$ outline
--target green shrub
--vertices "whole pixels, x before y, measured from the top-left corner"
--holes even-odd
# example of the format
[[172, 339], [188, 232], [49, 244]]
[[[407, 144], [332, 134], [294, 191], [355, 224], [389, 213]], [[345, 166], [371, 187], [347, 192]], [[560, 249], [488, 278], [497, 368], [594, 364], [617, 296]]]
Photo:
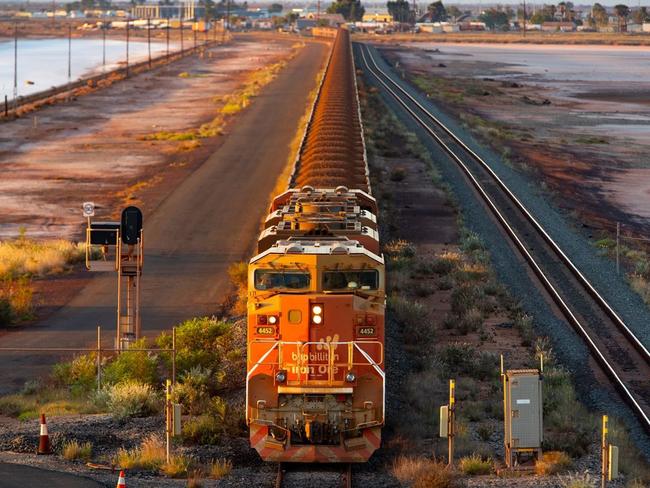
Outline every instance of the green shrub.
[[225, 428], [222, 422], [217, 418], [209, 414], [205, 414], [188, 420], [184, 423], [182, 431], [183, 440], [188, 444], [209, 445], [213, 445], [218, 444], [225, 433]]
[[[176, 346], [177, 350], [176, 357], [177, 370], [180, 375], [196, 367], [200, 367], [215, 372], [219, 371], [221, 359], [220, 352], [223, 352], [222, 342], [226, 339], [231, 327], [229, 323], [218, 320], [213, 317], [201, 317], [187, 320], [176, 327]], [[155, 340], [160, 348], [171, 348], [172, 344], [171, 334], [163, 333]], [[170, 356], [166, 354], [164, 359], [169, 360]]]
[[473, 454], [470, 456], [461, 458], [459, 462], [459, 468], [464, 474], [472, 476], [475, 475], [483, 475], [490, 474], [493, 470], [493, 464], [492, 460], [488, 460], [482, 459], [478, 454]]
[[396, 322], [400, 325], [405, 342], [409, 344], [419, 344], [428, 342], [433, 339], [433, 330], [425, 306], [420, 303], [407, 300], [398, 296], [391, 296], [388, 300], [388, 310]]
[[453, 289], [451, 296], [451, 308], [452, 312], [461, 317], [465, 315], [469, 309], [474, 308], [482, 309], [481, 305], [484, 303], [484, 294], [482, 288], [473, 284], [463, 284]]
[[150, 385], [136, 381], [129, 381], [112, 385], [109, 391], [108, 408], [111, 414], [118, 419], [122, 419], [132, 417], [143, 417], [148, 416], [159, 411], [160, 403], [153, 388]]
[[[139, 351], [127, 351], [121, 353], [106, 365], [102, 374], [103, 380], [106, 384], [115, 384], [131, 380], [151, 384], [159, 384], [159, 378], [157, 370], [158, 364], [158, 359], [156, 355], [149, 352]], [[136, 341], [131, 345], [133, 349], [146, 349], [146, 341], [144, 338]]]
[[5, 327], [11, 325], [13, 321], [13, 313], [11, 305], [8, 299], [0, 296], [0, 327]]
[[96, 387], [97, 368], [96, 353], [90, 353], [77, 356], [70, 361], [54, 364], [52, 376], [56, 384], [63, 386], [68, 387], [74, 395], [88, 393]]
[[406, 172], [404, 168], [398, 167], [399, 168], [394, 168], [390, 173], [390, 180], [394, 182], [400, 182], [404, 180], [406, 176]]
[[65, 459], [70, 461], [75, 460], [79, 460], [88, 461], [91, 459], [92, 451], [92, 443], [90, 442], [79, 443], [78, 441], [74, 440], [64, 443], [62, 451], [63, 456]]
[[210, 369], [205, 369], [200, 366], [196, 366], [181, 375], [180, 382], [174, 387], [173, 394], [174, 402], [181, 403], [188, 413], [192, 415], [196, 415], [205, 412], [209, 405], [210, 401], [210, 391], [214, 391], [215, 376]]
[[464, 343], [454, 343], [439, 349], [436, 354], [437, 360], [440, 364], [441, 368], [441, 373], [449, 377], [461, 376], [465, 375], [477, 379], [482, 380], [498, 378], [499, 373], [498, 366], [498, 359], [494, 354], [486, 352], [478, 352], [475, 348], [468, 344]]
[[461, 334], [467, 334], [471, 332], [475, 332], [479, 330], [482, 326], [484, 321], [484, 317], [482, 311], [477, 308], [473, 307], [468, 309], [458, 323], [458, 329]]

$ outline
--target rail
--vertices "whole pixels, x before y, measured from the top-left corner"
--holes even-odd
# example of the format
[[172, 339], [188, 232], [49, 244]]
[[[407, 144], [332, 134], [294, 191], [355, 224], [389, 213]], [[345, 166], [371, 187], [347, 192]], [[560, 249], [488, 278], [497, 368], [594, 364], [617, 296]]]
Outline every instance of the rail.
[[[470, 155], [492, 178], [529, 223], [537, 230], [544, 240], [573, 274], [579, 282], [629, 341], [645, 362], [650, 365], [650, 353], [602, 296], [597, 291], [540, 224], [486, 162], [459, 138], [444, 124], [383, 70], [378, 65], [368, 47], [360, 44], [360, 52], [367, 70], [441, 147], [457, 163], [521, 253], [565, 316], [583, 338], [595, 358], [642, 424], [646, 431], [650, 434], [650, 419], [628, 386], [605, 356], [583, 324], [573, 312], [558, 290], [518, 236], [508, 221], [473, 173], [458, 155], [432, 128], [408, 103], [404, 101], [404, 97]], [[394, 90], [383, 78], [398, 90]]]

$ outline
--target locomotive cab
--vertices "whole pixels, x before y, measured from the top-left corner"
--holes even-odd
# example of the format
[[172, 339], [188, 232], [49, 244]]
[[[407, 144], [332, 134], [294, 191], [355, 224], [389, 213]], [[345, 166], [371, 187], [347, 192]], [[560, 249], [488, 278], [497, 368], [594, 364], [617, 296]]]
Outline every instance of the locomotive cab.
[[265, 460], [303, 462], [359, 462], [367, 460], [380, 443], [380, 429], [384, 422], [385, 379], [384, 372], [384, 351], [385, 273], [383, 259], [355, 241], [341, 236], [314, 240], [294, 239], [279, 241], [252, 259], [249, 267], [248, 314], [247, 416], [251, 431], [251, 442]]

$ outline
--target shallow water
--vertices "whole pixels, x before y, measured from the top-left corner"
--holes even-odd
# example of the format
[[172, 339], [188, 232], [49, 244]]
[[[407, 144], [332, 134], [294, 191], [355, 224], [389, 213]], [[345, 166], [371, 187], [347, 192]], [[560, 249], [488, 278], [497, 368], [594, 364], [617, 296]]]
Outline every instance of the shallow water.
[[[18, 39], [17, 90], [19, 96], [24, 96], [68, 83], [68, 39]], [[103, 39], [73, 39], [71, 43], [71, 80], [74, 81], [95, 71], [102, 72]], [[0, 102], [6, 94], [10, 101], [13, 97], [14, 83], [14, 41], [0, 41]], [[106, 39], [106, 70], [113, 68], [126, 59], [126, 42], [122, 40]], [[130, 62], [146, 59], [148, 50], [146, 42], [131, 40], [129, 44], [129, 56]], [[151, 42], [152, 57], [164, 53], [166, 49], [165, 42]]]
[[650, 49], [646, 47], [628, 46], [586, 46], [482, 44], [418, 43], [416, 47], [440, 49], [440, 53], [436, 53], [434, 59], [451, 60], [457, 59], [459, 55], [463, 55], [463, 61], [478, 61], [499, 64], [504, 63], [508, 66], [499, 66], [498, 71], [508, 74], [520, 73], [548, 81], [630, 82], [641, 82], [650, 80]]

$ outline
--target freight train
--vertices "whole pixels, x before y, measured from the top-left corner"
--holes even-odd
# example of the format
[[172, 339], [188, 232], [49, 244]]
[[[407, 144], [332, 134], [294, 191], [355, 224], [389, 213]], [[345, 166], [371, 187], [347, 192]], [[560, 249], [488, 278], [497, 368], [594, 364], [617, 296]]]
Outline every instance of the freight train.
[[337, 34], [295, 165], [288, 190], [274, 198], [258, 243], [258, 254], [250, 260], [248, 274], [246, 412], [251, 444], [265, 461], [346, 463], [367, 461], [380, 444], [385, 412], [385, 363], [384, 352], [385, 266], [379, 243], [376, 202], [371, 194], [349, 32], [341, 28]]

